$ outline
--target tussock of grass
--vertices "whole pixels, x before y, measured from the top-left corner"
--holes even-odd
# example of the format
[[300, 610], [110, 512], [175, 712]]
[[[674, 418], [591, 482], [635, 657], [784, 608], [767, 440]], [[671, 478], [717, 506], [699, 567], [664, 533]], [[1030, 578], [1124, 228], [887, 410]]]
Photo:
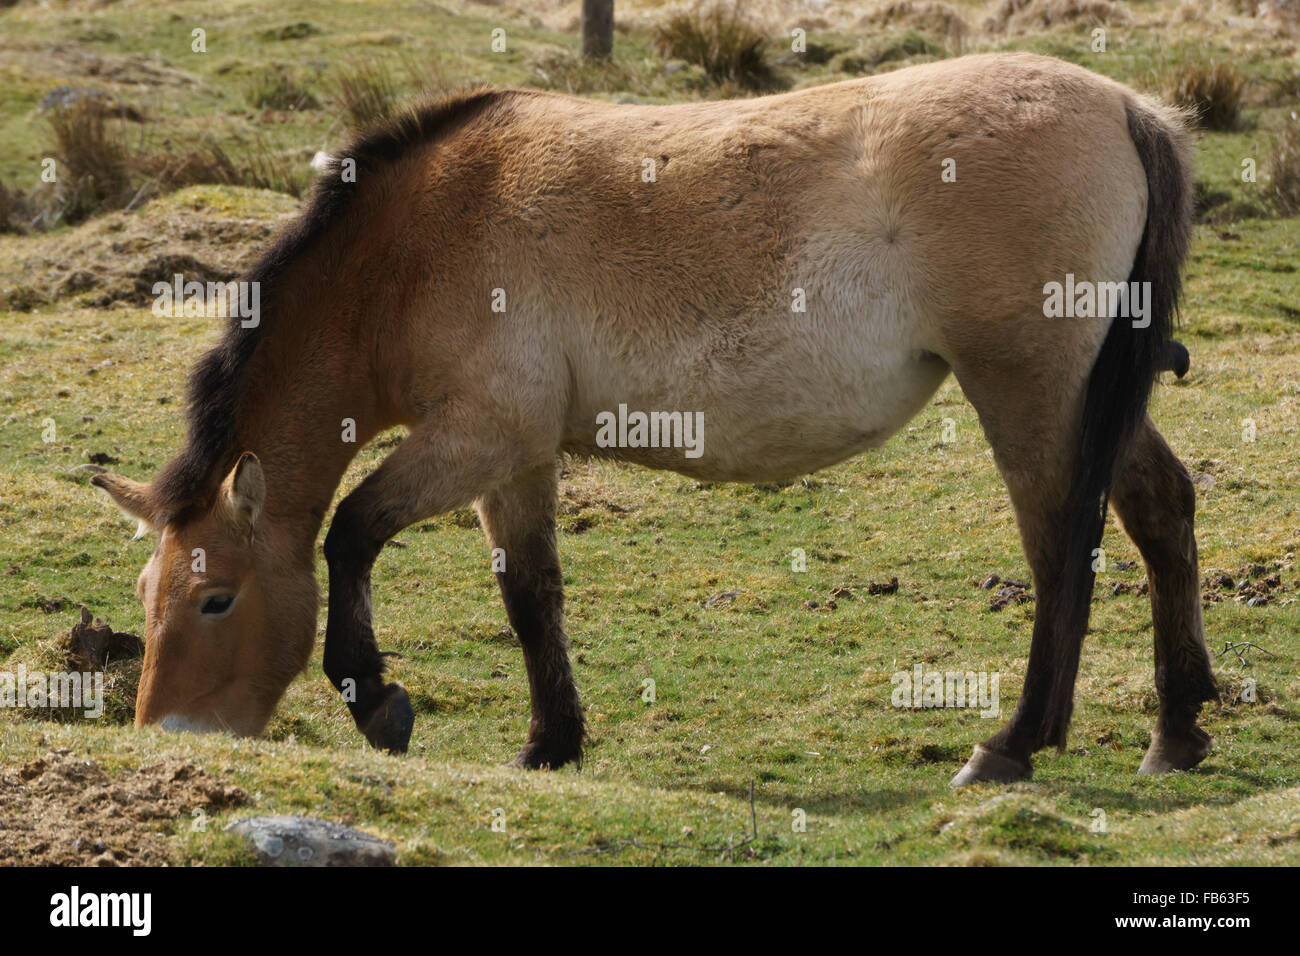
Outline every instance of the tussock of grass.
[[60, 224], [74, 224], [101, 213], [133, 208], [158, 195], [193, 185], [237, 185], [276, 190], [300, 197], [312, 173], [304, 158], [272, 150], [258, 133], [236, 146], [235, 158], [217, 138], [208, 135], [201, 144], [183, 149], [130, 143], [121, 123], [102, 99], [85, 97], [52, 112], [48, 121], [56, 142], [50, 151], [58, 163], [55, 182], [38, 185], [29, 198], [5, 196], [10, 218], [27, 205], [36, 207], [38, 227], [47, 228]]
[[22, 231], [25, 217], [25, 203], [21, 193], [8, 187], [0, 181], [0, 233]]
[[335, 76], [336, 102], [340, 115], [352, 130], [362, 130], [387, 120], [397, 113], [405, 96], [430, 96], [447, 91], [449, 84], [439, 61], [435, 59], [422, 60], [406, 57], [402, 62], [405, 81], [385, 60], [373, 58], [353, 60], [341, 67]]
[[[564, 50], [547, 51], [531, 61], [538, 86], [575, 95], [598, 93], [638, 93], [656, 85], [664, 85], [662, 72], [634, 62], [612, 58], [589, 60]], [[678, 78], [678, 85], [689, 83], [690, 77], [685, 75]]]
[[320, 105], [319, 101], [297, 78], [293, 70], [283, 66], [278, 66], [274, 69], [258, 72], [249, 85], [246, 93], [249, 104], [256, 109], [267, 109], [293, 111], [317, 109]]
[[745, 89], [758, 91], [774, 89], [779, 83], [769, 58], [769, 36], [749, 19], [740, 0], [729, 3], [716, 0], [710, 3], [698, 3], [690, 10], [672, 15], [655, 33], [655, 46], [664, 56], [681, 59], [700, 66], [715, 83], [736, 85]]
[[198, 184], [237, 185], [243, 183], [243, 175], [222, 147], [214, 142], [203, 147], [174, 152], [163, 151], [140, 155], [136, 160], [134, 168], [157, 184], [159, 190], [163, 192]]
[[1281, 130], [1275, 138], [1266, 165], [1269, 181], [1270, 197], [1278, 214], [1285, 217], [1300, 216], [1300, 116], [1294, 111], [1289, 114]]
[[1187, 63], [1174, 69], [1164, 80], [1163, 91], [1165, 98], [1176, 105], [1191, 111], [1202, 128], [1219, 131], [1231, 131], [1240, 124], [1242, 100], [1246, 84], [1245, 78], [1233, 64], [1225, 62]]
[[355, 62], [340, 69], [336, 77], [338, 104], [349, 125], [355, 129], [362, 129], [380, 122], [390, 117], [395, 111], [399, 95], [397, 81], [392, 71], [381, 61], [372, 60]]
[[284, 193], [300, 199], [314, 176], [305, 156], [291, 150], [283, 151], [274, 150], [262, 136], [255, 134], [251, 139], [240, 144], [242, 154], [238, 164], [231, 161], [217, 143], [210, 145], [210, 152], [223, 168], [234, 168], [237, 172], [237, 178], [228, 182], [223, 180], [211, 180], [175, 181], [173, 188], [213, 181], [219, 185], [238, 185]]
[[211, 140], [195, 148], [178, 151], [158, 150], [141, 153], [134, 158], [134, 171], [146, 180], [142, 194], [149, 198], [195, 185], [243, 186], [285, 193], [296, 198], [302, 195], [311, 177], [310, 167], [303, 156], [292, 152], [274, 152], [263, 138], [255, 136], [252, 140], [237, 145], [238, 158], [232, 157], [218, 140]]
[[53, 154], [63, 168], [63, 174], [48, 191], [46, 222], [78, 223], [103, 208], [121, 207], [130, 201], [132, 190], [131, 149], [127, 142], [123, 120], [113, 118], [107, 105], [99, 98], [83, 97], [50, 112], [48, 123], [55, 140]]

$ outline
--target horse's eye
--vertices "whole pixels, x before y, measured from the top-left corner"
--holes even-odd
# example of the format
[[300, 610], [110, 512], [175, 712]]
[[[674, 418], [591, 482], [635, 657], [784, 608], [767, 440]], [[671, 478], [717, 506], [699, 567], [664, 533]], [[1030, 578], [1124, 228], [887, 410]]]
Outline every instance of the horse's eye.
[[229, 610], [234, 600], [234, 596], [229, 594], [221, 594], [217, 595], [211, 595], [204, 599], [201, 606], [201, 613], [205, 615], [219, 615], [224, 613]]

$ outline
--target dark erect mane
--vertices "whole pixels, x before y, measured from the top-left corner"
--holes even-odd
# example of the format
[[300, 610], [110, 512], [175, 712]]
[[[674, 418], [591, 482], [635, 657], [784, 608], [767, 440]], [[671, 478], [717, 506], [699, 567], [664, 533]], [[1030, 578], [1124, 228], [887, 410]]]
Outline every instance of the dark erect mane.
[[[160, 523], [183, 522], [208, 505], [223, 475], [217, 471], [244, 449], [234, 448], [239, 401], [248, 363], [276, 322], [275, 279], [343, 217], [370, 174], [402, 158], [409, 151], [449, 133], [459, 124], [477, 116], [508, 93], [501, 91], [481, 90], [455, 95], [411, 109], [361, 135], [338, 154], [328, 170], [318, 178], [306, 208], [259, 259], [243, 279], [260, 284], [260, 323], [254, 328], [242, 328], [239, 315], [231, 316], [222, 339], [200, 359], [190, 375], [188, 398], [188, 436], [183, 450], [161, 470], [153, 486]], [[356, 174], [352, 182], [344, 182], [338, 163], [352, 158]]]

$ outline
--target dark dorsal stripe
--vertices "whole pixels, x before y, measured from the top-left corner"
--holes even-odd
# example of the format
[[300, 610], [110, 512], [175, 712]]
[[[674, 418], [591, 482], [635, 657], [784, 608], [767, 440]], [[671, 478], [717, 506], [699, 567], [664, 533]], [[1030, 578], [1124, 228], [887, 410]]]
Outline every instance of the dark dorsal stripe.
[[344, 182], [337, 166], [318, 178], [306, 209], [263, 254], [244, 279], [260, 283], [260, 323], [253, 329], [242, 328], [238, 315], [230, 317], [223, 339], [204, 355], [191, 372], [188, 395], [188, 435], [184, 448], [159, 474], [153, 487], [160, 521], [166, 524], [182, 523], [209, 506], [225, 471], [243, 449], [236, 447], [236, 421], [247, 365], [275, 323], [275, 279], [343, 217], [368, 175], [398, 160], [414, 148], [433, 141], [480, 114], [509, 92], [482, 90], [457, 95], [414, 108], [361, 135], [336, 156], [355, 160], [355, 182]]

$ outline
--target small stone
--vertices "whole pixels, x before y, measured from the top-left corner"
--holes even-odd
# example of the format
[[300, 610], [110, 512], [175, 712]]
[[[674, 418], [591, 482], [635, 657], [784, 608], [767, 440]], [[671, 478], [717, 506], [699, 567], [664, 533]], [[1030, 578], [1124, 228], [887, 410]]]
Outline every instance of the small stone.
[[370, 834], [327, 821], [309, 817], [280, 816], [244, 818], [227, 825], [225, 830], [244, 837], [252, 847], [260, 863], [265, 866], [288, 867], [378, 866], [391, 866], [396, 864], [396, 850], [394, 845]]

